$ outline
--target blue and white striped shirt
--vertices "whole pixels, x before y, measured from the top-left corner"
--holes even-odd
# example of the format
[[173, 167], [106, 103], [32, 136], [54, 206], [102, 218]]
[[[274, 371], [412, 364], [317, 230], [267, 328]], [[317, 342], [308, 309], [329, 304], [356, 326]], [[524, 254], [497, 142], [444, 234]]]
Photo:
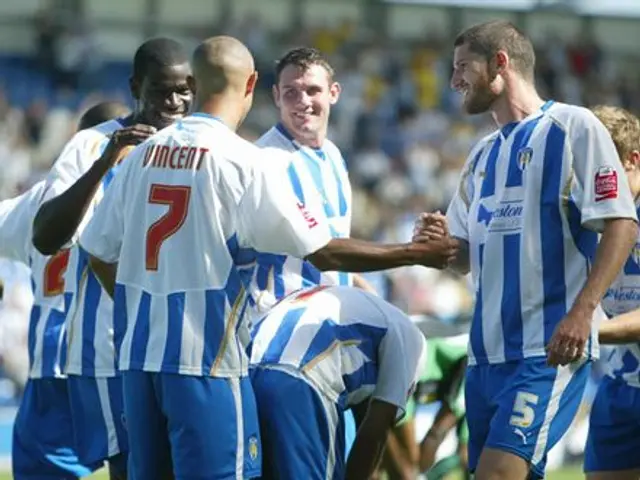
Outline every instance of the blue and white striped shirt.
[[[92, 271], [88, 268], [87, 257], [77, 245], [79, 235], [92, 217], [106, 190], [119, 166], [115, 166], [104, 176], [84, 217], [69, 246], [69, 260], [65, 281], [65, 297], [72, 299], [67, 316], [68, 345], [67, 360], [65, 370], [67, 374], [102, 377], [111, 377], [117, 374], [113, 336], [113, 302], [104, 291]], [[123, 127], [122, 120], [110, 120], [95, 127], [78, 132], [68, 143], [46, 179], [45, 201], [64, 192], [89, 170], [95, 161], [100, 157], [107, 145], [113, 132]]]
[[330, 240], [329, 227], [313, 217], [296, 199], [292, 189], [281, 183], [281, 172], [261, 167], [265, 153], [239, 137], [218, 119], [206, 114], [195, 113], [162, 130], [132, 151], [123, 163], [91, 221], [82, 234], [80, 243], [87, 252], [107, 263], [118, 262], [115, 292], [115, 338], [120, 370], [138, 370], [201, 376], [232, 377], [247, 375], [248, 361], [241, 336], [246, 299], [245, 289], [255, 266], [255, 249], [304, 257], [325, 246]]
[[[605, 295], [602, 301], [602, 305], [608, 316], [614, 317], [640, 308], [640, 230], [634, 247], [622, 270]], [[615, 346], [608, 361], [608, 374], [612, 377], [623, 381], [631, 386], [640, 388], [640, 343], [635, 343]]]
[[[471, 327], [469, 360], [471, 364], [500, 363], [545, 355], [545, 348], [556, 326], [569, 310], [586, 280], [597, 243], [597, 231], [604, 229], [604, 221], [609, 218], [636, 218], [635, 207], [615, 147], [607, 130], [588, 109], [548, 101], [542, 108], [516, 124], [509, 124], [482, 140], [471, 153], [461, 179], [460, 185], [447, 213], [451, 234], [469, 242], [471, 271], [476, 292], [476, 304]], [[587, 356], [597, 358], [599, 351], [597, 340], [597, 322], [593, 322], [592, 335], [586, 351]]]
[[[321, 149], [315, 149], [304, 146], [295, 141], [282, 124], [278, 124], [265, 133], [255, 144], [264, 150], [289, 154], [282, 157], [287, 164], [287, 176], [300, 202], [311, 207], [317, 213], [321, 211], [331, 227], [331, 233], [334, 238], [345, 238], [350, 236], [352, 208], [352, 197], [350, 183], [344, 160], [338, 148], [328, 138]], [[295, 257], [260, 253], [254, 280], [250, 293], [255, 304], [251, 317], [256, 318], [267, 311], [282, 297], [301, 288], [320, 284], [337, 285], [350, 285], [352, 281], [351, 274], [343, 272], [321, 272], [309, 262]]]
[[64, 275], [68, 264], [69, 250], [64, 250], [53, 256], [43, 256], [33, 246], [31, 242], [33, 219], [38, 208], [44, 191], [44, 182], [40, 182], [18, 197], [0, 202], [0, 255], [27, 264], [31, 270], [31, 284], [34, 298], [30, 316], [28, 332], [29, 377], [33, 379], [52, 377], [63, 378], [63, 367], [66, 360], [66, 339], [65, 324], [66, 312], [71, 300], [71, 294], [64, 293]]
[[426, 348], [424, 336], [403, 312], [380, 298], [357, 288], [341, 286], [318, 286], [299, 291], [285, 298], [253, 327], [250, 349], [252, 367], [280, 369], [285, 372], [292, 372], [309, 383], [342, 409], [346, 409], [369, 398], [377, 398], [399, 407], [398, 416], [402, 416], [409, 396], [416, 381]]

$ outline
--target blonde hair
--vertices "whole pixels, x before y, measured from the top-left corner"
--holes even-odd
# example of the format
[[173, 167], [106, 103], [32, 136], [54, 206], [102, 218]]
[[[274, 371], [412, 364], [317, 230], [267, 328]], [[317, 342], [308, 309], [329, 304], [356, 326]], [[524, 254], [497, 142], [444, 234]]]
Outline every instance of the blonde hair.
[[610, 133], [619, 156], [622, 162], [634, 150], [640, 151], [640, 120], [634, 115], [628, 111], [619, 107], [599, 105], [591, 109], [597, 118], [601, 121]]

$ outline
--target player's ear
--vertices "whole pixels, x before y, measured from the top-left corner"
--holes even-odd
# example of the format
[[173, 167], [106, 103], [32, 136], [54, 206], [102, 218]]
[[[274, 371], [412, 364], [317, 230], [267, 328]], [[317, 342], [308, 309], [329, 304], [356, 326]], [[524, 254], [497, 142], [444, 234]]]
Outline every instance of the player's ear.
[[337, 82], [333, 82], [330, 86], [329, 93], [330, 91], [330, 104], [333, 105], [337, 103], [339, 99], [339, 97], [341, 93], [341, 85]]
[[195, 79], [192, 75], [188, 75], [190, 76], [187, 76], [186, 81], [189, 89], [192, 93], [194, 96], [196, 93], [196, 84]]
[[623, 165], [626, 171], [633, 170], [640, 171], [640, 151], [636, 150], [632, 150], [628, 155]]
[[132, 96], [135, 100], [139, 100], [140, 98], [140, 94], [141, 86], [139, 80], [132, 76], [132, 77], [129, 78], [129, 82], [130, 90]]
[[249, 95], [253, 94], [254, 90], [257, 85], [258, 76], [258, 72], [254, 71], [249, 77], [246, 84], [245, 96], [249, 96]]

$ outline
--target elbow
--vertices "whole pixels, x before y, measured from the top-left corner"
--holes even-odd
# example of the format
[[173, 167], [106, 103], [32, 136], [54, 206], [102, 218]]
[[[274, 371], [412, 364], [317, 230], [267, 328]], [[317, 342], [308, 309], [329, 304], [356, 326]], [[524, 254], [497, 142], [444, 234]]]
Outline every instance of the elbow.
[[318, 269], [321, 271], [326, 271], [337, 270], [337, 262], [333, 255], [325, 248], [323, 248], [306, 257], [305, 259], [314, 265]]
[[51, 235], [47, 235], [47, 230], [43, 224], [42, 216], [39, 211], [34, 220], [33, 226], [32, 241], [33, 245], [40, 254], [47, 256], [53, 255], [59, 250], [51, 241]]

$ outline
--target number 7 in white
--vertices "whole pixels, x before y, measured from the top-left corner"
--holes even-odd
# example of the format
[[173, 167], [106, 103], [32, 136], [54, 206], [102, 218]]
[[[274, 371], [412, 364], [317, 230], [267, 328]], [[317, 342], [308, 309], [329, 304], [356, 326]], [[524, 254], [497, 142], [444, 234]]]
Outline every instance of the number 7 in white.
[[522, 428], [528, 427], [533, 423], [535, 416], [535, 412], [532, 406], [537, 405], [540, 398], [536, 395], [528, 392], [518, 391], [515, 398], [513, 409], [513, 415], [511, 416], [509, 421], [512, 426]]

